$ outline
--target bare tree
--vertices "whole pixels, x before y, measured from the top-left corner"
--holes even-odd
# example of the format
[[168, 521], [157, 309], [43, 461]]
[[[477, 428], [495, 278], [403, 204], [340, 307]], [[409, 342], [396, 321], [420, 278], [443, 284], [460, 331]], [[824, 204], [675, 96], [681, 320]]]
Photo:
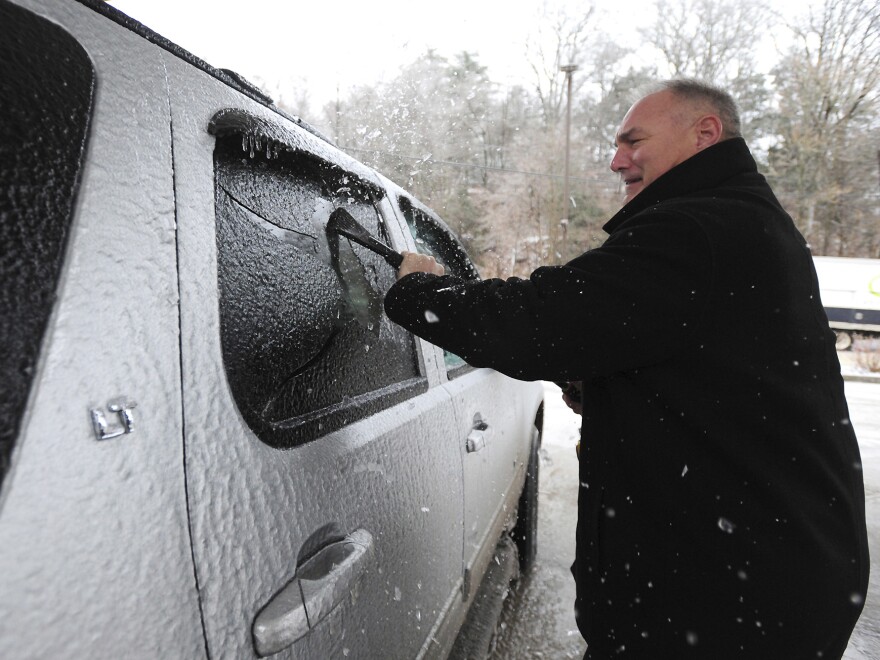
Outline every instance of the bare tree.
[[651, 29], [643, 31], [644, 36], [663, 54], [672, 76], [693, 77], [724, 84], [755, 71], [755, 45], [767, 22], [768, 11], [764, 4], [755, 0], [680, 0], [676, 2], [657, 0], [658, 17]]
[[785, 201], [817, 253], [851, 256], [878, 256], [880, 229], [880, 201], [877, 186], [878, 130], [880, 126], [880, 7], [872, 0], [827, 0], [823, 6], [808, 12], [802, 21], [791, 26], [796, 42], [775, 71], [779, 98], [779, 138], [771, 152], [771, 175]]
[[[615, 130], [638, 89], [659, 75], [652, 63], [637, 69], [630, 47], [603, 39], [591, 30], [594, 14], [590, 6], [580, 12], [546, 14], [527, 48], [535, 78], [533, 88], [499, 89], [473, 53], [448, 58], [429, 51], [401, 70], [400, 76], [376, 86], [358, 89], [325, 108], [326, 122], [342, 147], [386, 173], [438, 211], [467, 240], [488, 275], [526, 275], [537, 265], [564, 262], [603, 240], [601, 225], [619, 208], [620, 192], [608, 168]], [[663, 18], [646, 35], [662, 56], [656, 66], [669, 74], [704, 78], [727, 87], [740, 102], [750, 139], [762, 159], [766, 149], [768, 177], [818, 251], [877, 256], [880, 245], [877, 136], [880, 76], [878, 45], [878, 7], [869, 0], [830, 0], [791, 29], [796, 41], [770, 77], [757, 72], [754, 54], [756, 40], [772, 25], [759, 0], [671, 0], [663, 6]], [[579, 64], [574, 80], [570, 191], [575, 204], [561, 226], [564, 136], [560, 120], [566, 98], [560, 64]], [[769, 111], [771, 97], [776, 106], [775, 115]]]
[[657, 49], [665, 61], [666, 73], [672, 77], [688, 77], [700, 79], [723, 87], [732, 93], [739, 104], [746, 133], [752, 138], [760, 138], [766, 125], [765, 119], [770, 98], [765, 78], [758, 69], [756, 58], [756, 48], [773, 24], [773, 16], [763, 0], [657, 0], [658, 17], [652, 27], [641, 32], [647, 41]]
[[[550, 10], [545, 0], [535, 30], [530, 36], [526, 45], [527, 59], [534, 75], [534, 89], [540, 104], [544, 126], [550, 128], [555, 127], [562, 114], [565, 91], [559, 68], [564, 65], [583, 65], [591, 34], [588, 30], [594, 19], [594, 8], [592, 4], [585, 4], [576, 11], [571, 11], [563, 6]], [[579, 80], [574, 90], [575, 95], [584, 81]]]
[[386, 174], [431, 206], [476, 249], [482, 229], [479, 222], [479, 195], [469, 195], [471, 187], [488, 187], [488, 174], [505, 152], [506, 127], [498, 131], [500, 106], [495, 99], [495, 89], [484, 68], [472, 53], [461, 53], [450, 59], [429, 50], [400, 71], [398, 77], [377, 86], [357, 88], [347, 98], [328, 105], [325, 109], [326, 120], [334, 126], [336, 138], [340, 146]]

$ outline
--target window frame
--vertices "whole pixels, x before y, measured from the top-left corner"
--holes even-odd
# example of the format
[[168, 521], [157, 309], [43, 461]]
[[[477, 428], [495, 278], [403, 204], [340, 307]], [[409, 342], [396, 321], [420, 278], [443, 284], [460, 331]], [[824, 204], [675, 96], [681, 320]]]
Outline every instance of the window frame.
[[[218, 300], [221, 322], [220, 330], [224, 364], [233, 397], [246, 423], [262, 442], [277, 448], [289, 448], [306, 444], [371, 415], [391, 407], [428, 390], [428, 380], [419, 342], [410, 333], [405, 333], [411, 357], [400, 354], [404, 364], [411, 358], [413, 372], [412, 377], [385, 383], [358, 393], [345, 393], [327, 404], [287, 418], [270, 420], [260, 417], [245, 407], [254, 398], [244, 394], [238, 374], [230, 373], [230, 361], [237, 359], [227, 353], [227, 340], [224, 335], [224, 309], [222, 273], [225, 246], [220, 239], [224, 222], [235, 222], [227, 218], [221, 218], [220, 196], [226, 195], [238, 202], [224, 185], [227, 181], [221, 176], [221, 167], [240, 168], [231, 161], [221, 166], [220, 159], [230, 159], [238, 143], [242, 160], [262, 158], [261, 168], [278, 168], [270, 175], [277, 179], [296, 171], [297, 164], [302, 164], [305, 179], [322, 191], [314, 200], [323, 200], [333, 207], [339, 205], [339, 190], [331, 194], [328, 182], [349, 185], [360, 206], [368, 206], [375, 215], [375, 220], [386, 235], [381, 238], [391, 241], [392, 226], [383, 210], [387, 196], [386, 190], [339, 165], [284, 140], [282, 125], [267, 126], [266, 120], [241, 111], [222, 110], [213, 117], [209, 131], [215, 134], [213, 182], [216, 202], [218, 254]], [[371, 270], [374, 255], [358, 245], [348, 245], [366, 271]], [[391, 326], [381, 307], [387, 277], [373, 271], [382, 288], [372, 289], [378, 294], [379, 322]], [[394, 337], [385, 335], [383, 341], [393, 347]], [[342, 277], [338, 268], [334, 267], [338, 283], [342, 286]], [[326, 251], [318, 236], [316, 250]], [[232, 120], [219, 127], [217, 120], [225, 118]], [[273, 227], [273, 233], [288, 231], [280, 227]], [[326, 181], [314, 175], [319, 170]], [[363, 363], [369, 368], [372, 357]], [[292, 395], [296, 388], [292, 385], [288, 395]]]
[[[481, 279], [478, 269], [462, 243], [448, 225], [435, 213], [405, 193], [399, 192], [396, 196], [396, 203], [403, 219], [403, 223], [414, 243], [417, 251], [427, 253], [439, 260], [449, 273], [467, 280], [477, 280]], [[449, 380], [462, 376], [477, 369], [462, 358], [443, 349], [443, 363]], [[430, 237], [440, 237], [441, 246], [428, 245], [424, 236], [418, 236], [414, 230], [414, 225], [421, 224], [427, 227]]]

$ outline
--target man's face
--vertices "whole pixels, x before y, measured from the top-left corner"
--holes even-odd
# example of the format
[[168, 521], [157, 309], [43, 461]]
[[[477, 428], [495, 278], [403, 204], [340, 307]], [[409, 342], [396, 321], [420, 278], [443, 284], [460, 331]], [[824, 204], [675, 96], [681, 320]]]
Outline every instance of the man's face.
[[699, 151], [696, 121], [700, 116], [692, 106], [674, 96], [672, 92], [664, 90], [647, 96], [635, 103], [625, 116], [615, 139], [617, 150], [611, 162], [611, 169], [620, 175], [625, 187], [624, 204], [628, 203], [647, 186], [670, 169], [691, 157]]

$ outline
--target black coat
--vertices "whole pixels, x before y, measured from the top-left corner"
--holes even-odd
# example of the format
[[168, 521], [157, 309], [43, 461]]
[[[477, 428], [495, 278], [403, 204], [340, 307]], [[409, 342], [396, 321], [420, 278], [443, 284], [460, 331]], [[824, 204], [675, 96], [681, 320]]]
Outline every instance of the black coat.
[[413, 273], [390, 289], [385, 304], [389, 318], [478, 366], [488, 366], [520, 379], [583, 380], [584, 401], [576, 562], [577, 621], [589, 645], [587, 657], [745, 659], [839, 658], [864, 603], [869, 569], [861, 466], [857, 442], [849, 420], [834, 342], [820, 299], [810, 250], [760, 174], [743, 140], [733, 139], [708, 148], [655, 180], [606, 224], [607, 242], [563, 266], [538, 268], [529, 279], [468, 281]]

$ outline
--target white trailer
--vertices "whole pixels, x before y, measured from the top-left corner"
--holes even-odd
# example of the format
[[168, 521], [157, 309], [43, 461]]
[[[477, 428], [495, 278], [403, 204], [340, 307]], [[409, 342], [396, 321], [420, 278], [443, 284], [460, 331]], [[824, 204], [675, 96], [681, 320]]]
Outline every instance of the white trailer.
[[854, 333], [867, 335], [880, 334], [880, 259], [829, 257], [814, 257], [820, 289], [821, 298], [831, 327], [837, 333], [837, 346], [839, 350], [845, 350], [851, 346]]

